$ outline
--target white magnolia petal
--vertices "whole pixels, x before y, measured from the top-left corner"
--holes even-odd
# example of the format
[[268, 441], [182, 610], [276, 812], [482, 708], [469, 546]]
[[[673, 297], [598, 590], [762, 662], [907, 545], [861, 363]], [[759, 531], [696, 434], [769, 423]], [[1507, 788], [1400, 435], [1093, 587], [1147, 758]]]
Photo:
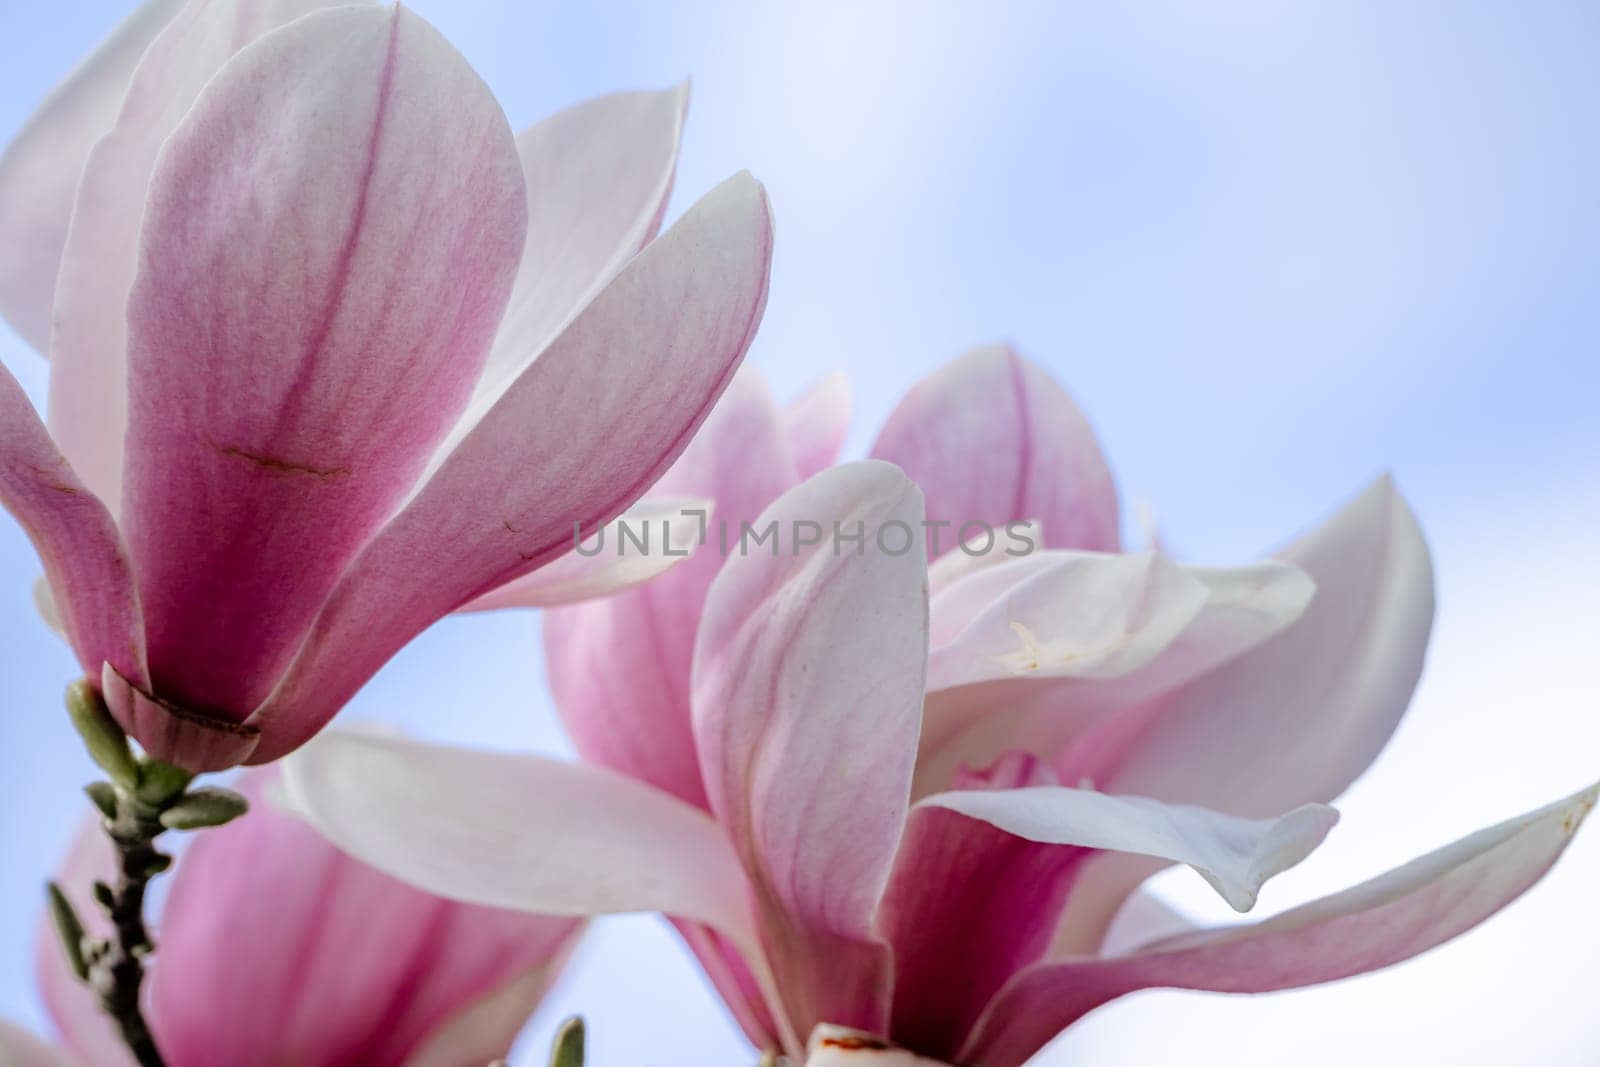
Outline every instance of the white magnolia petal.
[[942, 551], [929, 565], [930, 594], [935, 596], [960, 579], [985, 568], [1029, 555], [1042, 548], [1045, 543], [1043, 525], [1039, 520], [1021, 520], [1008, 524], [1000, 531], [986, 528], [948, 551]]
[[1124, 675], [1151, 661], [1189, 626], [1207, 601], [1207, 588], [1164, 557], [1153, 554], [1126, 555], [1061, 551], [1036, 553], [979, 570], [954, 583], [933, 598], [928, 687], [929, 691], [1018, 676], [1041, 677], [1112, 678]]
[[1008, 832], [1032, 841], [1154, 856], [1191, 865], [1237, 911], [1253, 908], [1261, 886], [1270, 878], [1302, 861], [1323, 839], [1338, 819], [1336, 811], [1324, 805], [1308, 804], [1270, 820], [1244, 819], [1197, 807], [1165, 804], [1142, 797], [1115, 796], [1088, 790], [1059, 787], [1032, 787], [1008, 790], [952, 791], [925, 798], [918, 805], [943, 807], [986, 822]]
[[[1089, 777], [1102, 786], [1100, 762], [1071, 746], [1099, 741], [1098, 726], [1109, 721], [1137, 733], [1139, 713], [1154, 707], [1153, 698], [1172, 693], [1219, 666], [1246, 653], [1292, 625], [1303, 614], [1315, 591], [1310, 578], [1293, 565], [1274, 561], [1231, 569], [1161, 566], [1168, 578], [1147, 583], [1149, 589], [1169, 589], [1167, 607], [1152, 606], [1133, 562], [1166, 559], [1158, 554], [1095, 557], [1108, 577], [1123, 576], [1123, 586], [1084, 575], [1039, 575], [1014, 595], [1002, 576], [1008, 570], [1025, 575], [1029, 565], [1047, 571], [1059, 553], [1048, 552], [992, 567], [954, 583], [934, 601], [935, 633], [952, 631], [968, 614], [970, 633], [933, 653], [942, 682], [974, 680], [984, 683], [934, 691], [927, 705], [919, 767], [919, 793], [941, 788], [960, 764], [985, 765], [1004, 752], [1018, 747], [1041, 754], [1076, 753], [1065, 780]], [[993, 662], [972, 662], [981, 634], [1000, 648], [1002, 624], [1020, 636], [1005, 663], [1043, 668], [1009, 677], [994, 674]], [[1063, 634], [1073, 626], [1089, 638], [1041, 640], [1038, 633]], [[1107, 599], [1099, 608], [1101, 637], [1081, 620], [1096, 618], [1095, 596]], [[987, 585], [1003, 590], [991, 604], [983, 605]], [[1095, 654], [1106, 647], [1120, 653], [1107, 662]]]
[[709, 816], [657, 790], [596, 767], [529, 756], [455, 748], [403, 738], [333, 730], [285, 762], [282, 797], [285, 806], [307, 820], [337, 846], [378, 869], [440, 896], [484, 905], [556, 915], [583, 916], [624, 912], [660, 912], [713, 925], [743, 945], [754, 942], [742, 868], [720, 829]]
[[617, 92], [592, 98], [558, 111], [517, 135], [517, 147], [526, 180], [529, 228], [521, 266], [500, 330], [467, 408], [440, 446], [423, 478], [424, 482], [533, 361], [657, 232], [672, 185], [689, 94], [687, 82], [666, 90]]
[[30, 345], [42, 354], [48, 349], [55, 287], [83, 166], [95, 142], [112, 127], [136, 65], [150, 43], [181, 8], [185, 0], [147, 0], [130, 15], [49, 96], [0, 155], [0, 313]]

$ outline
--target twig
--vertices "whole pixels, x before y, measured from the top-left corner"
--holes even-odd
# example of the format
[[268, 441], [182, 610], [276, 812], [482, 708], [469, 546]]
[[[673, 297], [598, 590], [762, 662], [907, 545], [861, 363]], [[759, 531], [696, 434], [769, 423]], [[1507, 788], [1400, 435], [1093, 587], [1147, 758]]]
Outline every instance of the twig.
[[143, 1016], [140, 997], [144, 978], [144, 958], [153, 948], [144, 918], [144, 900], [150, 879], [170, 866], [171, 858], [155, 848], [154, 839], [166, 829], [158, 820], [158, 813], [119, 791], [116, 817], [105, 820], [106, 831], [117, 851], [117, 876], [104, 905], [113, 925], [113, 936], [96, 944], [86, 959], [90, 984], [97, 994], [103, 1009], [116, 1023], [124, 1041], [140, 1067], [165, 1067], [165, 1062]]

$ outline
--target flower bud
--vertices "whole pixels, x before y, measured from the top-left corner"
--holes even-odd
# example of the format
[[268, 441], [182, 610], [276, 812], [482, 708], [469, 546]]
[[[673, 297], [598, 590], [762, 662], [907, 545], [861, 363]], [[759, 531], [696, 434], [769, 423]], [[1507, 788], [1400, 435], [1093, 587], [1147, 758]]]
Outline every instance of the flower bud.
[[248, 801], [241, 795], [230, 790], [218, 788], [201, 788], [193, 791], [182, 797], [161, 812], [159, 819], [162, 826], [175, 830], [190, 830], [223, 825], [244, 814], [249, 808]]
[[139, 779], [138, 767], [123, 731], [111, 715], [97, 691], [85, 680], [80, 679], [67, 687], [66, 702], [70, 717], [93, 761], [105, 771], [116, 784], [131, 790], [137, 786]]

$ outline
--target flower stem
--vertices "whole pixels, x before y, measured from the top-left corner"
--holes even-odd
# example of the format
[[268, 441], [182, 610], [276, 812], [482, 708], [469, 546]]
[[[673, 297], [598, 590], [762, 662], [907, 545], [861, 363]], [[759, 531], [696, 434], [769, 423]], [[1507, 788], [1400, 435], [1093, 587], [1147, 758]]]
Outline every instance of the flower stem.
[[113, 936], [96, 944], [86, 958], [89, 983], [99, 997], [103, 1010], [115, 1021], [126, 1045], [140, 1067], [165, 1067], [165, 1063], [143, 1015], [141, 1003], [145, 956], [154, 949], [144, 918], [144, 900], [150, 880], [170, 865], [170, 857], [156, 849], [154, 839], [164, 831], [157, 811], [119, 789], [116, 815], [105, 820], [105, 829], [117, 852], [117, 876], [102, 902], [113, 924]]
[[67, 690], [67, 710], [91, 757], [111, 779], [90, 783], [85, 792], [102, 816], [101, 824], [115, 849], [116, 873], [112, 883], [95, 882], [92, 896], [110, 920], [111, 931], [108, 937], [89, 936], [61, 887], [50, 885], [50, 910], [74, 973], [94, 990], [105, 1013], [115, 1022], [125, 1043], [139, 1067], [165, 1067], [165, 1062], [143, 1014], [141, 1000], [146, 958], [154, 949], [143, 912], [149, 882], [172, 865], [172, 858], [155, 847], [156, 838], [168, 830], [193, 830], [224, 825], [248, 811], [247, 799], [229, 790], [209, 787], [190, 789], [193, 773], [155, 758], [136, 755], [98, 692], [86, 680], [73, 683]]

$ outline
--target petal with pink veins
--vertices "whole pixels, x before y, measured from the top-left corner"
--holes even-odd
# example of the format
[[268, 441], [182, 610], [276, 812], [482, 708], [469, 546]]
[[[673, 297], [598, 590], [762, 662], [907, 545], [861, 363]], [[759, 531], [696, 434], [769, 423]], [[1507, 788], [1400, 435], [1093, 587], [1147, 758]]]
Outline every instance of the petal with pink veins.
[[143, 631], [137, 596], [128, 557], [115, 522], [100, 500], [82, 484], [47, 432], [32, 405], [9, 371], [0, 365], [0, 502], [16, 518], [41, 558], [51, 593], [50, 601], [87, 677], [98, 681], [102, 663], [109, 662], [129, 678], [146, 679]]
[[[140, 232], [159, 152], [208, 84], [235, 53], [259, 37], [314, 10], [331, 6], [339, 0], [193, 0], [172, 16], [155, 40], [132, 57], [139, 64], [126, 74], [97, 137], [104, 134], [77, 164], [84, 173], [67, 184], [71, 222], [56, 250], [62, 264], [54, 298], [55, 331], [50, 340], [52, 367], [48, 411], [50, 429], [84, 480], [116, 512], [122, 505], [124, 435], [128, 425], [128, 299], [140, 262]], [[173, 358], [180, 363], [188, 353], [179, 350]]]
[[[701, 808], [707, 803], [691, 726], [689, 698], [693, 645], [707, 590], [745, 522], [753, 522], [763, 509], [798, 480], [781, 416], [764, 381], [752, 366], [743, 366], [692, 441], [651, 492], [701, 495], [716, 501], [705, 544], [689, 559], [635, 591], [546, 613], [542, 621], [547, 675], [561, 718], [582, 757], [653, 785]], [[680, 932], [756, 1048], [772, 1047], [779, 1032], [744, 963], [714, 930], [679, 921]]]
[[1040, 368], [1006, 345], [976, 349], [944, 366], [912, 388], [885, 423], [871, 455], [897, 464], [921, 486], [928, 499], [928, 521], [949, 524], [943, 544], [953, 547], [977, 530], [962, 525], [984, 523], [998, 529], [1010, 520], [1041, 520], [1050, 547], [1116, 552], [1120, 543], [1118, 498], [1110, 470], [1087, 420], [1066, 393]]
[[1041, 965], [1020, 974], [991, 1004], [960, 1060], [998, 1067], [1018, 1067], [1055, 1035], [1098, 1006], [1138, 989], [1164, 987], [1250, 994], [1317, 984], [1376, 970], [1409, 959], [1474, 927], [1531, 888], [1556, 861], [1595, 802], [1600, 787], [1593, 787], [1553, 805], [1476, 833], [1370, 881], [1253, 925], [1202, 931], [1164, 938], [1122, 956], [1076, 959]]
[[[886, 1022], [889, 959], [873, 930], [873, 918], [904, 823], [921, 710], [927, 641], [921, 493], [902, 473], [887, 463], [870, 461], [831, 468], [785, 494], [756, 521], [775, 532], [770, 549], [750, 548], [729, 558], [711, 587], [696, 645], [693, 696], [695, 733], [711, 807], [729, 833], [754, 885], [766, 937], [791, 1021], [803, 1033], [822, 1020], [879, 1031]], [[840, 530], [863, 533], [859, 548], [834, 536]]]
[[136, 65], [152, 41], [183, 6], [183, 0], [145, 0], [45, 100], [0, 156], [0, 314], [42, 355], [49, 347], [55, 289], [80, 177], [87, 157], [98, 139], [113, 127]]
[[640, 502], [574, 549], [546, 566], [478, 598], [458, 610], [472, 612], [519, 607], [554, 607], [614, 595], [650, 581], [692, 557], [714, 509], [713, 501], [681, 498], [653, 498]]
[[693, 440], [652, 492], [703, 496], [715, 502], [706, 542], [691, 558], [647, 586], [614, 598], [551, 612], [542, 620], [547, 673], [558, 712], [582, 757], [654, 785], [702, 808], [707, 802], [691, 727], [690, 680], [694, 642], [707, 590], [731, 549], [735, 551], [742, 523], [753, 522], [764, 508], [797, 481], [777, 407], [764, 381], [749, 365], [742, 367]]
[[[1042, 959], [1080, 867], [1095, 854], [1090, 850], [1032, 841], [960, 813], [933, 805], [913, 807], [878, 914], [878, 927], [892, 948], [895, 968], [893, 1012], [889, 1033], [899, 1042], [929, 1055], [953, 1058], [991, 997], [1020, 969]], [[955, 783], [960, 790], [1007, 790], [1058, 785], [1045, 762], [1025, 753], [1013, 751], [982, 772], [963, 771]]]
[[145, 603], [152, 679], [162, 695], [222, 718], [243, 720], [268, 696], [341, 572], [410, 489], [435, 444], [464, 405], [504, 306], [522, 247], [525, 197], [511, 133], [496, 101], [457, 51], [408, 8], [343, 7], [304, 17], [240, 53], [207, 87], [161, 153], [145, 218], [141, 268], [129, 302], [130, 423], [123, 519]]
[[689, 94], [687, 82], [668, 90], [619, 92], [597, 97], [559, 111], [518, 135], [517, 143], [527, 186], [529, 230], [519, 272], [505, 316], [470, 404], [435, 458], [439, 463], [574, 317], [658, 231], [672, 186]]
[[763, 188], [746, 173], [722, 183], [626, 267], [473, 429], [430, 480], [357, 560], [328, 601], [289, 675], [257, 715], [265, 737], [253, 760], [262, 762], [279, 757], [313, 736], [387, 658], [437, 618], [554, 560], [571, 545], [575, 527], [588, 534], [632, 505], [681, 452], [733, 375], [753, 337], [764, 307], [771, 251], [771, 217]]
[[[579, 927], [575, 921], [457, 903], [415, 889], [340, 852], [304, 823], [274, 808], [265, 798], [275, 773], [259, 771], [246, 776], [241, 787], [253, 805], [244, 818], [198, 836], [179, 862], [160, 924], [160, 954], [148, 1002], [152, 1027], [170, 1064], [181, 1067], [229, 1063], [407, 1063], [425, 1046], [437, 1057], [448, 1042], [458, 1064], [484, 1062], [505, 1055]], [[465, 1033], [457, 1023], [470, 1012], [481, 1027]]]
[[842, 372], [834, 372], [823, 377], [783, 410], [783, 423], [794, 453], [799, 477], [808, 478], [836, 462], [849, 428], [851, 412], [851, 397], [848, 379]]
[[507, 1062], [512, 1044], [559, 977], [572, 951], [564, 950], [553, 955], [546, 963], [462, 1008], [439, 1024], [405, 1062], [406, 1067], [460, 1067], [464, 1064]]

